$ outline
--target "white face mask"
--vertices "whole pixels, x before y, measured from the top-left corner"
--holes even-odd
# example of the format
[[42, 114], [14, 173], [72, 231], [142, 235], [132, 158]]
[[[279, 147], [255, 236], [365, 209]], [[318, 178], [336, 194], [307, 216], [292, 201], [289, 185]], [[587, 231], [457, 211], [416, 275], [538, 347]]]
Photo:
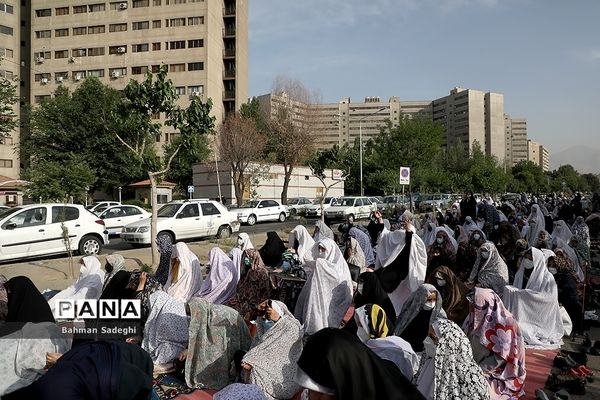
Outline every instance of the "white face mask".
[[473, 239], [476, 241], [480, 240], [481, 239], [481, 235], [477, 233], [473, 235]]
[[486, 260], [489, 258], [490, 254], [489, 252], [485, 251], [481, 251], [480, 253], [482, 258]]
[[357, 331], [357, 335], [362, 342], [365, 343], [369, 340], [370, 340], [370, 334], [361, 326], [359, 326]]
[[424, 346], [424, 351], [428, 358], [434, 358], [436, 354], [436, 345], [433, 341], [428, 335], [424, 340], [423, 342]]
[[533, 261], [525, 257], [521, 263], [524, 268], [528, 270], [533, 269], [534, 265]]
[[446, 285], [446, 281], [443, 279], [436, 279], [437, 285], [440, 287], [444, 287]]
[[237, 241], [239, 246], [242, 246], [244, 244], [244, 240], [241, 238], [239, 236]]
[[365, 283], [361, 282], [357, 284], [357, 292], [360, 294], [364, 293], [363, 292], [363, 288], [364, 284]]
[[434, 309], [436, 304], [436, 301], [429, 301], [425, 303], [424, 302], [423, 309], [424, 310], [428, 311]]
[[436, 241], [438, 244], [442, 244], [444, 241], [444, 239], [439, 237], [437, 239], [436, 237]]
[[551, 274], [555, 275], [557, 273], [557, 269], [553, 267], [549, 267], [548, 269]]

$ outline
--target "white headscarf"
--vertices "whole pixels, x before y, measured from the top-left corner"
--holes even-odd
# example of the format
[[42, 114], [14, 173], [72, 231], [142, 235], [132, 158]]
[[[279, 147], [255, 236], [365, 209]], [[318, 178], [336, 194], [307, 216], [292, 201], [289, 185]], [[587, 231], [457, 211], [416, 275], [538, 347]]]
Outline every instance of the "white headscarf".
[[[198, 296], [204, 298], [205, 300], [214, 304], [224, 304], [235, 295], [240, 274], [236, 273], [236, 269], [239, 270], [231, 259], [218, 247], [214, 247], [208, 252], [210, 268], [209, 274], [203, 283]], [[238, 279], [235, 279], [237, 274]]]
[[[298, 298], [295, 315], [303, 324], [306, 334], [311, 335], [326, 327], [339, 327], [347, 310], [352, 301], [352, 283], [349, 268], [343, 256], [336, 243], [330, 239], [324, 239], [314, 246], [313, 254], [315, 267], [314, 272], [310, 274]], [[325, 251], [320, 252], [319, 247]]]
[[471, 232], [480, 228], [476, 222], [469, 216], [467, 216], [463, 225], [463, 228], [468, 236], [470, 236]]
[[428, 222], [425, 226], [423, 230], [423, 234], [421, 237], [424, 243], [427, 247], [431, 246], [435, 241], [436, 225], [432, 222]]
[[300, 263], [303, 264], [307, 262], [313, 260], [312, 255], [312, 249], [316, 243], [306, 228], [302, 225], [298, 225], [290, 232], [289, 237], [289, 247], [293, 247], [295, 239], [298, 241], [298, 246], [297, 253]]
[[238, 234], [238, 241], [237, 248], [238, 248], [243, 251], [249, 249], [253, 249], [254, 247], [252, 243], [251, 242], [249, 235], [243, 232]]
[[393, 362], [400, 370], [404, 376], [411, 380], [419, 367], [419, 358], [407, 341], [398, 336], [392, 335], [383, 338], [371, 339], [365, 343], [376, 355], [385, 360]]
[[241, 274], [241, 267], [243, 251], [238, 248], [232, 248], [228, 255], [229, 257], [233, 262], [235, 267], [234, 270], [235, 272], [234, 276], [234, 280], [239, 281]]
[[354, 265], [360, 268], [361, 273], [365, 272], [367, 267], [366, 262], [366, 258], [364, 253], [358, 241], [355, 238], [351, 237], [349, 239], [350, 245], [350, 249], [352, 253], [347, 260], [347, 263]]
[[557, 246], [558, 240], [562, 240], [565, 243], [569, 243], [573, 235], [570, 229], [566, 223], [562, 220], [555, 221], [554, 228], [552, 234], [552, 242], [554, 246]]
[[315, 234], [313, 239], [316, 243], [322, 239], [327, 238], [334, 240], [334, 234], [332, 230], [321, 220], [317, 220], [315, 223], [315, 227], [319, 229], [318, 230]]
[[191, 298], [197, 295], [202, 285], [201, 267], [198, 258], [189, 248], [184, 242], [178, 242], [173, 247], [171, 258], [179, 258], [180, 263], [177, 282], [173, 283], [172, 268], [170, 269], [168, 278], [164, 288], [166, 292], [176, 299], [186, 302]]
[[540, 232], [545, 229], [545, 221], [543, 213], [538, 205], [534, 204], [531, 209], [531, 212], [527, 220], [529, 227], [526, 238], [530, 246], [536, 246]]
[[80, 276], [72, 285], [55, 295], [49, 302], [53, 314], [58, 300], [67, 299], [73, 300], [88, 299], [99, 299], [102, 293], [105, 272], [102, 270], [100, 262], [96, 256], [86, 256], [81, 259], [83, 264], [80, 269]]

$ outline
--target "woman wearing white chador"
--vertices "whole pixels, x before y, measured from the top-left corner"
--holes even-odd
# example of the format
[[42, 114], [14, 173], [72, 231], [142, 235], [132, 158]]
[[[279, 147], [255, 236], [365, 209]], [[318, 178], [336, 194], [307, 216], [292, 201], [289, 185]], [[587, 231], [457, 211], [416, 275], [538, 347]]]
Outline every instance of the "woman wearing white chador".
[[537, 248], [529, 248], [521, 258], [520, 265], [515, 277], [513, 284], [505, 287], [502, 299], [507, 309], [511, 312], [521, 328], [525, 343], [527, 348], [552, 349], [561, 348], [564, 331], [558, 300], [558, 289], [553, 276], [547, 268], [544, 253]]
[[76, 282], [67, 288], [58, 293], [50, 299], [49, 304], [53, 312], [53, 314], [58, 300], [68, 299], [71, 300], [94, 299], [99, 299], [101, 294], [105, 275], [105, 272], [102, 270], [100, 261], [94, 256], [88, 256], [81, 259], [80, 275]]

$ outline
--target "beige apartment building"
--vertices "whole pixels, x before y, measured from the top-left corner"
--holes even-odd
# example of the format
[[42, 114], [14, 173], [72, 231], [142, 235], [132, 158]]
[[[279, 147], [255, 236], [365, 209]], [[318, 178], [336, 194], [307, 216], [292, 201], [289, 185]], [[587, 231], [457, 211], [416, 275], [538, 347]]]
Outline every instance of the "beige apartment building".
[[[196, 95], [213, 100], [213, 114], [220, 123], [227, 113], [235, 111], [248, 97], [247, 55], [248, 43], [248, 4], [246, 0], [40, 0], [32, 0], [30, 40], [31, 46], [30, 93], [31, 103], [36, 104], [49, 97], [61, 85], [73, 90], [87, 77], [95, 77], [118, 89], [124, 88], [130, 79], [143, 80], [147, 71], [156, 72], [166, 65], [183, 107]], [[157, 145], [161, 146], [172, 139], [176, 132], [166, 130]]]
[[506, 113], [504, 117], [505, 123], [506, 151], [506, 156], [507, 166], [511, 167], [522, 161], [527, 161], [529, 158], [527, 132], [527, 120], [524, 118], [512, 118]]
[[503, 94], [455, 87], [448, 96], [437, 99], [432, 102], [432, 108], [433, 120], [442, 124], [445, 130], [446, 141], [445, 148], [460, 145], [465, 150], [465, 154], [469, 154], [475, 142], [478, 142], [485, 154], [494, 155], [500, 162], [504, 162], [506, 158], [506, 151], [504, 121], [504, 98]]
[[528, 139], [528, 160], [540, 166], [545, 172], [549, 171], [550, 166], [549, 159], [549, 152], [547, 148], [543, 145], [537, 142]]

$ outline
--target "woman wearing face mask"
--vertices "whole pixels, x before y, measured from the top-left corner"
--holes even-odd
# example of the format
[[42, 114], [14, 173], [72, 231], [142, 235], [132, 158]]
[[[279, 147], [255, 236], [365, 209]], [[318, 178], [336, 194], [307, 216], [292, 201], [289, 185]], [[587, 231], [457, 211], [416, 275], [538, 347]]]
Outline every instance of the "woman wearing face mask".
[[518, 323], [506, 308], [497, 294], [489, 289], [476, 288], [468, 295], [471, 310], [469, 317], [463, 326], [464, 330], [472, 345], [474, 358], [482, 369], [490, 386], [491, 400], [497, 400], [519, 398], [525, 395], [524, 384], [526, 375], [525, 364], [525, 350], [524, 343]]
[[311, 335], [325, 327], [339, 327], [352, 301], [352, 282], [348, 266], [337, 244], [332, 239], [323, 239], [313, 248], [314, 272], [310, 274], [298, 298], [294, 314], [303, 325], [306, 334]]
[[529, 228], [525, 237], [531, 247], [537, 244], [539, 237], [541, 231], [545, 230], [545, 221], [544, 216], [538, 204], [534, 204], [531, 209], [531, 212], [527, 220]]
[[442, 306], [448, 318], [460, 325], [463, 323], [469, 312], [469, 304], [466, 298], [466, 294], [468, 290], [464, 283], [458, 279], [451, 269], [445, 266], [442, 266], [435, 269], [428, 278], [427, 282], [437, 288], [443, 299]]
[[265, 314], [257, 318], [257, 333], [253, 340], [252, 348], [243, 356], [241, 365], [244, 371], [244, 381], [259, 386], [269, 400], [274, 399], [290, 399], [298, 392], [299, 387], [295, 380], [297, 368], [297, 363], [302, 351], [303, 330], [299, 321], [295, 319], [284, 303], [273, 300], [269, 300], [259, 305], [258, 309]]
[[554, 223], [554, 228], [552, 232], [552, 243], [554, 247], [558, 247], [558, 241], [561, 240], [565, 243], [569, 243], [569, 242], [573, 235], [570, 229], [564, 220], [559, 220]]
[[578, 278], [571, 261], [566, 253], [563, 249], [556, 249], [553, 256], [549, 257], [548, 262], [548, 269], [553, 275], [557, 285], [558, 293], [558, 301], [565, 309], [571, 318], [573, 325], [573, 333], [576, 334], [582, 333], [583, 329], [583, 319], [582, 305], [579, 299], [577, 288]]
[[420, 392], [428, 399], [444, 400], [455, 399], [484, 400], [490, 399], [489, 386], [481, 369], [474, 360], [469, 340], [459, 326], [447, 319], [440, 319], [432, 323], [429, 333], [425, 340], [425, 350], [421, 360], [419, 369], [413, 380]]
[[260, 304], [270, 298], [271, 288], [268, 271], [265, 267], [259, 252], [254, 249], [244, 250], [242, 255], [241, 276], [235, 292], [235, 296], [228, 302], [229, 306], [237, 310], [244, 318], [248, 322], [254, 318], [253, 313], [257, 304]]
[[240, 233], [238, 236], [237, 241], [237, 245], [236, 247], [243, 251], [249, 249], [253, 249], [254, 247], [252, 243], [248, 234], [246, 233]]
[[185, 302], [198, 294], [202, 285], [202, 279], [200, 263], [197, 257], [184, 242], [178, 242], [173, 247], [171, 258], [171, 267], [167, 281], [164, 287], [165, 291], [170, 294], [174, 298]]
[[105, 275], [104, 282], [102, 290], [106, 288], [110, 281], [119, 271], [124, 270], [125, 266], [125, 261], [122, 255], [115, 254], [105, 256], [106, 261], [104, 269], [106, 270]]
[[428, 276], [431, 271], [441, 265], [453, 267], [456, 261], [456, 255], [458, 251], [458, 244], [454, 238], [450, 236], [444, 227], [439, 227], [435, 229], [435, 241], [428, 249], [428, 270], [426, 275]]
[[367, 345], [373, 352], [383, 359], [393, 362], [400, 370], [405, 377], [411, 379], [418, 368], [419, 362], [418, 357], [411, 347], [410, 344], [400, 337], [393, 335], [393, 325], [387, 317], [385, 311], [376, 304], [367, 304], [367, 305], [357, 308], [353, 318], [357, 327], [357, 335], [361, 341]]
[[82, 257], [80, 264], [80, 275], [76, 282], [67, 288], [57, 294], [49, 300], [49, 303], [53, 313], [54, 313], [58, 300], [67, 299], [75, 300], [80, 299], [97, 299], [101, 296], [105, 273], [102, 270], [100, 262], [97, 257], [93, 256]]
[[313, 238], [316, 243], [322, 239], [327, 238], [334, 240], [334, 234], [330, 227], [321, 220], [317, 220], [315, 223], [315, 226], [313, 234]]
[[506, 285], [502, 298], [506, 307], [513, 315], [520, 325], [526, 345], [530, 348], [555, 349], [561, 347], [564, 329], [559, 308], [557, 286], [553, 276], [547, 268], [544, 254], [536, 248], [529, 248], [520, 254], [520, 258], [518, 262], [519, 268], [516, 273], [513, 285]]
[[490, 288], [499, 294], [503, 293], [505, 287], [508, 283], [508, 269], [506, 264], [499, 254], [494, 244], [490, 242], [486, 242], [478, 249], [477, 258], [467, 283], [468, 288], [476, 285], [483, 288]]
[[442, 298], [439, 292], [433, 285], [427, 284], [422, 284], [418, 288], [412, 295], [404, 305], [400, 313], [395, 327], [394, 334], [406, 340], [417, 353], [423, 351], [423, 340], [427, 337], [430, 325], [439, 318], [446, 319], [446, 314], [442, 307]]
[[218, 247], [213, 247], [208, 253], [210, 270], [209, 274], [204, 281], [200, 290], [198, 297], [201, 297], [210, 302], [216, 304], [224, 304], [235, 295], [239, 277], [234, 262]]
[[316, 243], [306, 228], [302, 225], [298, 225], [289, 233], [288, 247], [296, 252], [298, 256], [300, 263], [304, 264], [308, 261], [312, 261], [312, 249]]
[[533, 245], [533, 247], [535, 247], [541, 250], [544, 249], [552, 249], [552, 239], [549, 233], [545, 230], [541, 230], [538, 235], [538, 239], [537, 240]]

